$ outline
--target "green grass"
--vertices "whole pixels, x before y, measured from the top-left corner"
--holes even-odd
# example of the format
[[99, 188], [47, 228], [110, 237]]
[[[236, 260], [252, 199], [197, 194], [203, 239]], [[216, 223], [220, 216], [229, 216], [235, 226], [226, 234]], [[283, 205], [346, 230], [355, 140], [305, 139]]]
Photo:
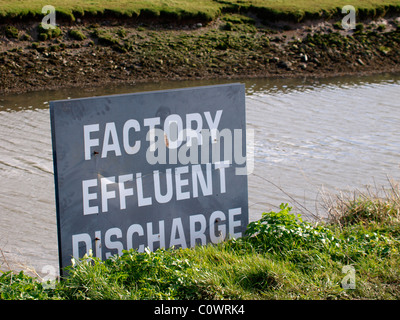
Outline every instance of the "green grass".
[[[300, 21], [306, 18], [315, 18], [337, 16], [341, 15], [341, 8], [349, 3], [345, 0], [284, 0], [280, 1], [268, 0], [147, 0], [117, 0], [103, 0], [95, 1], [73, 0], [54, 0], [50, 3], [55, 7], [58, 17], [74, 21], [78, 17], [88, 16], [103, 17], [107, 16], [131, 18], [160, 18], [175, 22], [180, 20], [190, 19], [210, 21], [218, 17], [223, 12], [239, 12], [254, 11], [261, 19]], [[39, 0], [6, 1], [0, 0], [0, 17], [19, 20], [44, 16], [41, 12], [43, 1]], [[361, 18], [382, 16], [388, 13], [400, 12], [400, 0], [355, 0], [350, 3], [357, 9]]]
[[87, 37], [81, 32], [83, 31], [73, 29], [69, 31], [69, 35], [72, 39], [80, 41], [85, 40]]
[[373, 18], [383, 16], [389, 12], [400, 12], [400, 1], [396, 0], [355, 0], [350, 2], [345, 0], [285, 0], [281, 1], [269, 0], [231, 0], [222, 2], [230, 3], [236, 8], [246, 9], [256, 12], [259, 17], [272, 20], [280, 19], [294, 21], [300, 21], [304, 19], [322, 18], [329, 18], [333, 16], [344, 16], [341, 12], [343, 7], [350, 4], [355, 7], [360, 18]]
[[[157, 18], [157, 17], [173, 19], [190, 19], [211, 20], [220, 14], [222, 5], [210, 0], [152, 0], [148, 1], [117, 0], [83, 1], [85, 0], [52, 0], [51, 5], [55, 7], [57, 15], [70, 20], [74, 20], [78, 17], [87, 16], [109, 16], [131, 18], [144, 17]], [[37, 0], [13, 1], [14, 2], [0, 0], [0, 17], [9, 18], [18, 18], [42, 16], [41, 10], [43, 6], [43, 1]]]
[[[191, 249], [160, 249], [154, 252], [139, 253], [133, 250], [125, 251], [122, 256], [115, 256], [103, 262], [89, 255], [68, 268], [68, 276], [51, 287], [21, 272], [17, 275], [7, 271], [0, 276], [0, 299], [204, 299], [400, 299], [400, 197], [397, 189], [390, 197], [383, 198], [369, 197], [358, 197], [349, 201], [339, 201], [331, 208], [335, 215], [329, 222], [322, 224], [303, 221], [300, 216], [292, 214], [290, 206], [282, 204], [279, 211], [264, 213], [261, 219], [250, 223], [245, 237], [222, 242], [216, 245], [199, 246]], [[342, 287], [343, 277], [342, 268], [348, 265], [354, 266], [356, 289], [346, 289]]]

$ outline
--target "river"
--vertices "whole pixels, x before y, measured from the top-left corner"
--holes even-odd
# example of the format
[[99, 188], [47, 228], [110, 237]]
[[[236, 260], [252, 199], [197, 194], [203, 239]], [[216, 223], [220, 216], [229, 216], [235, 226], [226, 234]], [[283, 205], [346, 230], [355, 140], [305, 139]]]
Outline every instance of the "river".
[[343, 191], [364, 190], [368, 186], [374, 190], [389, 186], [389, 179], [400, 182], [400, 75], [387, 74], [370, 77], [340, 77], [324, 79], [253, 79], [233, 81], [188, 81], [101, 87], [88, 89], [78, 88], [0, 96], [0, 249], [4, 257], [0, 255], [0, 269], [36, 269], [40, 274], [48, 265], [58, 270], [58, 255], [49, 104], [50, 100], [136, 92], [234, 82], [241, 82], [246, 84], [246, 106], [247, 128], [254, 130], [254, 172], [248, 176], [250, 221], [260, 218], [262, 212], [278, 209], [280, 203], [287, 202], [294, 207], [295, 213], [301, 213], [307, 218], [326, 215], [323, 199], [326, 194], [336, 195]]

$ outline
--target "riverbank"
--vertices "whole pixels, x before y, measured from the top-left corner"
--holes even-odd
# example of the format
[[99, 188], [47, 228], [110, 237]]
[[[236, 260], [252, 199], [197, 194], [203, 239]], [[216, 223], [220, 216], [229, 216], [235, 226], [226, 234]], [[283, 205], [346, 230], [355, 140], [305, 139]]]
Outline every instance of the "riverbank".
[[259, 299], [400, 299], [400, 263], [400, 202], [398, 185], [392, 184], [392, 188], [386, 191], [382, 198], [370, 193], [333, 197], [326, 203], [330, 218], [326, 223], [309, 223], [292, 214], [290, 206], [282, 204], [279, 212], [264, 213], [261, 219], [250, 223], [247, 229], [247, 236], [236, 240], [223, 241], [217, 245], [200, 246], [190, 249], [174, 249], [138, 252], [132, 250], [103, 262], [89, 255], [69, 269], [69, 276], [60, 282], [43, 282], [22, 272], [18, 274], [8, 272], [0, 274], [0, 299], [86, 299], [95, 300], [110, 299], [114, 300], [127, 299], [160, 299], [201, 300], [232, 299], [236, 300]]
[[356, 30], [342, 30], [339, 19], [315, 19], [298, 22], [279, 21], [267, 22], [250, 12], [242, 13], [222, 13], [212, 21], [181, 20], [177, 23], [147, 20], [135, 21], [111, 18], [104, 20], [93, 18], [74, 18], [74, 22], [63, 20], [55, 30], [40, 29], [39, 21], [14, 22], [0, 26], [0, 94], [66, 87], [90, 87], [110, 84], [148, 82], [168, 80], [209, 79], [235, 79], [257, 77], [320, 77], [357, 74], [369, 74], [400, 71], [400, 58], [398, 54], [400, 47], [400, 20], [396, 15], [359, 22]]

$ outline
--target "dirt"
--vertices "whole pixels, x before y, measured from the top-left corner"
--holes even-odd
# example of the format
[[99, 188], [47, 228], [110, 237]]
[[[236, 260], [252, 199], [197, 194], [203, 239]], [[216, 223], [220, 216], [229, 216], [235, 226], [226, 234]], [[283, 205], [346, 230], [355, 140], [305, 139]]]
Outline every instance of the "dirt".
[[268, 77], [319, 77], [354, 74], [368, 74], [400, 71], [400, 58], [398, 54], [400, 47], [400, 19], [396, 17], [366, 22], [357, 26], [357, 30], [342, 30], [335, 21], [315, 21], [298, 24], [291, 24], [283, 22], [265, 26], [253, 20], [239, 16], [226, 16], [206, 25], [199, 23], [185, 25], [121, 24], [117, 21], [87, 22], [78, 20], [75, 24], [59, 25], [59, 32], [42, 36], [46, 31], [39, 28], [39, 23], [0, 26], [0, 94], [21, 93], [26, 91], [76, 86], [83, 87], [122, 83], [131, 83], [166, 80]]

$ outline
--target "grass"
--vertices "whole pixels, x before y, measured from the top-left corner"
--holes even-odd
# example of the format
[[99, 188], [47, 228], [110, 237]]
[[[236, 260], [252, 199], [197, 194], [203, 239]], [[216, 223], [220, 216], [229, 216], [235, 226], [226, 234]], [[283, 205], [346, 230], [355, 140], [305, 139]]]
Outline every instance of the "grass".
[[78, 30], [72, 29], [69, 31], [69, 35], [72, 39], [80, 41], [85, 40], [87, 37], [83, 34], [81, 30]]
[[[179, 19], [188, 19], [211, 20], [220, 14], [222, 5], [211, 0], [153, 0], [149, 1], [141, 0], [137, 1], [127, 0], [101, 0], [96, 2], [80, 0], [52, 0], [51, 5], [55, 7], [58, 16], [73, 21], [77, 18], [85, 16], [98, 17], [110, 16], [117, 17], [134, 18], [141, 17]], [[16, 19], [22, 19], [26, 17], [32, 18], [38, 16], [44, 16], [41, 12], [43, 5], [43, 1], [37, 0], [13, 1], [14, 2], [0, 0], [0, 17]]]
[[[15, 274], [7, 272], [0, 275], [0, 299], [200, 299], [204, 300], [213, 299], [400, 299], [400, 204], [399, 187], [394, 188], [383, 197], [358, 195], [353, 198], [329, 198], [327, 204], [330, 209], [331, 219], [324, 223], [311, 223], [302, 220], [300, 215], [293, 215], [288, 204], [282, 204], [279, 211], [264, 213], [261, 219], [250, 223], [245, 237], [222, 242], [216, 245], [199, 246], [191, 249], [160, 249], [155, 252], [148, 251], [141, 253], [131, 250], [105, 261], [100, 261], [89, 254], [68, 269], [69, 274], [63, 281], [55, 283], [53, 287], [23, 273]], [[355, 289], [344, 289], [342, 283], [346, 275], [342, 271], [343, 267], [351, 265], [355, 270]]]
[[266, 0], [232, 0], [223, 2], [228, 2], [235, 7], [244, 10], [248, 10], [256, 12], [259, 17], [267, 19], [276, 20], [281, 19], [296, 22], [306, 19], [325, 18], [329, 18], [333, 16], [344, 16], [341, 12], [343, 7], [350, 4], [355, 7], [360, 18], [375, 18], [384, 15], [389, 12], [393, 13], [400, 11], [400, 1], [392, 0], [355, 0], [350, 3], [345, 0], [286, 0], [282, 1]]
[[[345, 0], [284, 0], [280, 1], [266, 0], [153, 0], [146, 1], [142, 0], [100, 0], [95, 2], [80, 0], [54, 0], [50, 3], [56, 8], [57, 16], [72, 21], [78, 18], [87, 16], [91, 17], [142, 18], [158, 18], [170, 21], [189, 20], [211, 21], [217, 18], [223, 12], [232, 12], [236, 13], [250, 11], [254, 12], [261, 18], [271, 20], [283, 19], [296, 22], [305, 19], [313, 19], [323, 17], [328, 18], [334, 15], [341, 16], [341, 8], [349, 3]], [[39, 0], [6, 1], [0, 0], [0, 18], [19, 20], [44, 16], [41, 12], [43, 1]], [[354, 0], [351, 4], [356, 8], [360, 18], [371, 18], [383, 16], [387, 13], [400, 13], [400, 0]]]
[[389, 180], [390, 188], [384, 188], [374, 191], [369, 187], [363, 192], [357, 190], [351, 193], [346, 193], [342, 192], [338, 195], [334, 196], [323, 192], [323, 201], [326, 209], [329, 215], [329, 220], [340, 227], [362, 223], [367, 224], [371, 222], [380, 224], [385, 223], [397, 225], [400, 221], [400, 188], [398, 184]]
[[[69, 270], [69, 276], [51, 287], [23, 273], [0, 272], [0, 299], [400, 299], [400, 257], [399, 188], [393, 185], [391, 190], [385, 191], [382, 196], [370, 193], [355, 193], [350, 196], [341, 195], [327, 199], [327, 210], [332, 218], [324, 224], [312, 224], [291, 213], [288, 205], [282, 205], [279, 211], [264, 213], [261, 219], [249, 225], [247, 236], [241, 239], [190, 249], [163, 250], [141, 253], [131, 251], [103, 262], [89, 256]], [[263, 33], [259, 35], [252, 19], [244, 15], [221, 15], [224, 10], [239, 12], [253, 11], [263, 19], [283, 18], [298, 21], [307, 17], [328, 16], [339, 11], [342, 1], [261, 1], [253, 0], [235, 1], [154, 1], [98, 1], [96, 6], [80, 0], [74, 1], [53, 1], [58, 15], [72, 20], [84, 16], [119, 16], [136, 19], [141, 16], [185, 19], [189, 18], [211, 20], [221, 16], [225, 23], [220, 30], [209, 30], [196, 36], [185, 34], [156, 33], [152, 30], [128, 30], [118, 27], [113, 32], [96, 27], [69, 30], [68, 37], [82, 41], [86, 37], [120, 50], [145, 53], [143, 63], [166, 65], [174, 62], [176, 67], [189, 62], [195, 69], [200, 65], [217, 66], [229, 50], [260, 55], [260, 59], [268, 59], [263, 49], [269, 48], [270, 37]], [[306, 54], [311, 56], [314, 47], [323, 49], [331, 45], [343, 51], [351, 44], [366, 46], [375, 41], [360, 33], [346, 39], [333, 33], [325, 35], [315, 34], [304, 39]], [[41, 16], [41, 1], [8, 2], [0, 0], [0, 15], [4, 18], [21, 19], [28, 17]], [[383, 15], [386, 11], [397, 10], [400, 1], [355, 1], [353, 5], [372, 16]], [[347, 265], [354, 266], [356, 273], [356, 289], [343, 289], [341, 282], [344, 276], [341, 269]], [[40, 38], [63, 40], [61, 29], [50, 31], [38, 29]], [[5, 30], [7, 37], [16, 38], [20, 32], [14, 26]], [[382, 53], [390, 53], [392, 43], [386, 42], [379, 48]]]

